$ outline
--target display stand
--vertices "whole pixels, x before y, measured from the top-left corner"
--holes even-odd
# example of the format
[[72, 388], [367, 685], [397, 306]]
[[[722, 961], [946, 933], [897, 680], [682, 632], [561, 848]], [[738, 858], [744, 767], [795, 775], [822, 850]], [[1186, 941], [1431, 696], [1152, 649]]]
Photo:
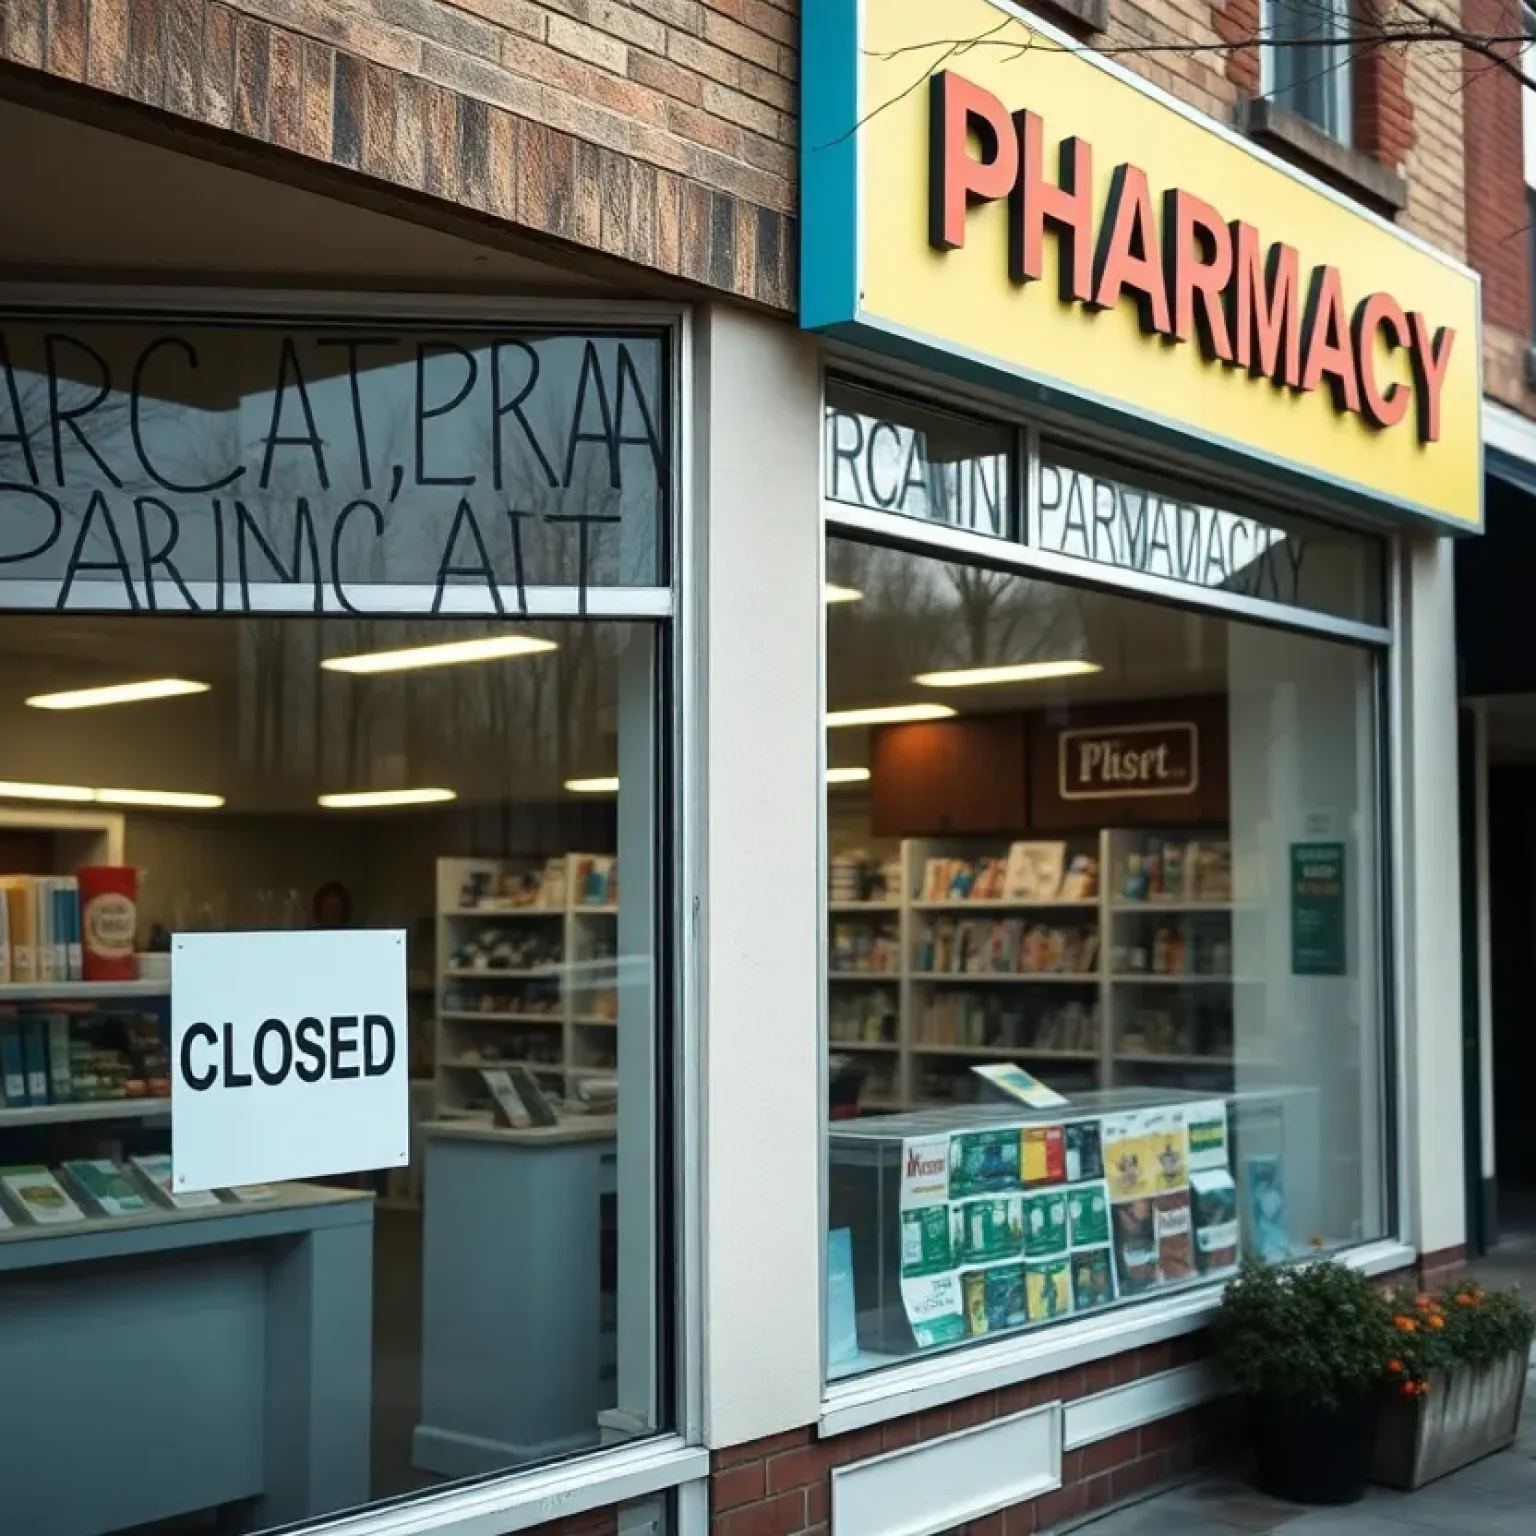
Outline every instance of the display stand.
[[85, 1536], [230, 1505], [223, 1529], [265, 1529], [363, 1503], [369, 1496], [373, 1201], [363, 1194], [295, 1184], [270, 1204], [149, 1213], [48, 1228], [15, 1228], [0, 1235], [0, 1449], [6, 1529], [52, 1536]]
[[415, 1466], [448, 1477], [474, 1476], [597, 1445], [600, 1412], [611, 1405], [603, 1384], [605, 1355], [612, 1353], [601, 1327], [602, 1200], [616, 1192], [616, 1117], [593, 1117], [544, 1128], [508, 1129], [470, 1118], [430, 1122], [421, 1128], [426, 1155], [423, 1278], [422, 1417], [412, 1440]]

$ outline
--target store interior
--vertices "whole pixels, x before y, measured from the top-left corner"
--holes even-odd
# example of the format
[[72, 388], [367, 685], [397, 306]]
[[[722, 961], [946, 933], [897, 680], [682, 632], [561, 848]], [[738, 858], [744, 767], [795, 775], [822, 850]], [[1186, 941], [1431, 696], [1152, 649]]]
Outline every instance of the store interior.
[[[650, 721], [656, 668], [649, 628], [608, 622], [501, 625], [462, 621], [40, 616], [0, 618], [0, 887], [36, 889], [126, 871], [135, 917], [128, 969], [109, 981], [76, 976], [63, 952], [68, 922], [34, 933], [14, 925], [0, 995], [0, 1291], [14, 1327], [0, 1330], [0, 1357], [20, 1369], [27, 1345], [14, 1330], [89, 1330], [104, 1286], [119, 1287], [118, 1321], [141, 1332], [55, 1362], [64, 1422], [48, 1424], [47, 1403], [14, 1401], [5, 1434], [37, 1449], [36, 1497], [54, 1498], [84, 1400], [126, 1465], [99, 1517], [83, 1505], [70, 1528], [103, 1532], [219, 1507], [230, 1529], [253, 1528], [647, 1432], [654, 1424], [655, 1381], [619, 1386], [622, 1328], [654, 1338], [654, 1278], [637, 1274], [656, 1253], [648, 1200], [624, 1205], [626, 1176], [654, 1188], [654, 1163], [632, 1137], [650, 1134], [651, 1062], [618, 1053], [619, 1014], [634, 1039], [655, 1041], [652, 948], [620, 953], [646, 900], [652, 731]], [[169, 1191], [169, 937], [190, 932], [344, 927], [405, 929], [409, 950], [410, 1166], [178, 1201]], [[276, 1421], [299, 1417], [288, 1390], [261, 1379], [281, 1349], [297, 1350], [331, 1421], [287, 1459], [308, 1469], [291, 1489], [274, 1469]], [[122, 1424], [145, 1353], [157, 1347], [154, 1437], [175, 1455], [139, 1446]], [[346, 1296], [341, 1317], [365, 1320], [361, 1342], [317, 1341], [310, 1311]], [[267, 1460], [254, 1470], [221, 1450], [242, 1413], [257, 1417]], [[516, 1111], [518, 1089], [577, 1130], [546, 1148]], [[302, 1304], [277, 1285], [296, 1251], [310, 1252], [315, 1278]], [[178, 1296], [211, 1330], [199, 1350], [167, 1330]], [[634, 891], [621, 907], [617, 855], [640, 845]], [[628, 1242], [634, 1283], [620, 1306], [619, 1247]], [[37, 938], [28, 972], [16, 974], [21, 938]], [[501, 1399], [520, 1404], [513, 1422], [493, 1423]], [[232, 1253], [257, 1255], [241, 1279]], [[620, 795], [623, 732], [632, 744]]]

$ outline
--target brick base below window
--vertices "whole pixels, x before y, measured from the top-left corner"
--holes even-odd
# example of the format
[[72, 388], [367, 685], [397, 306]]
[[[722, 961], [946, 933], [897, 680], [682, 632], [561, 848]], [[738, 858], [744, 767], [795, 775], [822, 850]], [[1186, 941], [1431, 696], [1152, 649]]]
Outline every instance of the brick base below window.
[[[809, 1428], [715, 1453], [711, 1481], [712, 1536], [824, 1536], [828, 1529], [832, 1469], [1056, 1401], [1068, 1402], [1202, 1359], [1208, 1351], [1208, 1336], [1200, 1334], [969, 1398], [946, 1407], [827, 1439], [818, 1439]], [[978, 1536], [1034, 1536], [1219, 1461], [1233, 1451], [1232, 1413], [1213, 1403], [1064, 1454], [1061, 1490], [962, 1527]]]

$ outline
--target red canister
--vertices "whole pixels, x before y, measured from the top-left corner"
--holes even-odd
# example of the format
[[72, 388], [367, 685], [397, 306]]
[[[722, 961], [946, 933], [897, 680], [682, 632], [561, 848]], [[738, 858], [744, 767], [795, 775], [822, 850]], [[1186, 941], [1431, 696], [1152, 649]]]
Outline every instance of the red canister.
[[88, 981], [119, 981], [136, 979], [137, 973], [135, 943], [137, 927], [137, 871], [129, 866], [85, 866], [77, 870], [81, 913], [83, 978]]

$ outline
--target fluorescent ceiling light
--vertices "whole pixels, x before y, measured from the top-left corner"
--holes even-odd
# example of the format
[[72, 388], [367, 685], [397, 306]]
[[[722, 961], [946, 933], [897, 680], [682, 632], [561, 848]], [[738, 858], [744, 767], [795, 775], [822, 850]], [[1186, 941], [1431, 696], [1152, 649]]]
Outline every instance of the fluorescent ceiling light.
[[867, 782], [871, 776], [871, 771], [867, 766], [829, 768], [826, 775], [827, 785], [841, 785]]
[[394, 650], [326, 658], [320, 664], [324, 670], [356, 674], [385, 673], [491, 661], [556, 650], [556, 642], [522, 635], [502, 635]]
[[1094, 674], [1103, 671], [1098, 664], [1078, 659], [1030, 662], [919, 674], [912, 680], [920, 686], [938, 688], [962, 687], [1039, 681]]
[[38, 783], [0, 781], [0, 798], [137, 806], [161, 806], [194, 809], [218, 808], [226, 804], [223, 796], [185, 792], [124, 789], [106, 789]]
[[935, 720], [953, 717], [957, 712], [947, 705], [915, 703], [911, 704], [864, 708], [830, 712], [826, 715], [826, 726], [832, 728]]
[[345, 809], [362, 809], [440, 803], [456, 800], [456, 792], [450, 789], [438, 788], [407, 789], [326, 794], [318, 796], [318, 804], [324, 808]]
[[37, 695], [27, 698], [25, 702], [30, 707], [53, 710], [70, 710], [154, 700], [207, 692], [211, 686], [205, 683], [175, 678], [163, 678], [123, 684]]
[[21, 782], [10, 782], [0, 781], [0, 797], [6, 798], [89, 803], [95, 800], [95, 791], [84, 787]]
[[864, 593], [857, 589], [831, 583], [826, 583], [824, 590], [826, 604], [848, 603], [862, 600]]
[[226, 803], [223, 796], [202, 793], [125, 789], [100, 789], [95, 792], [95, 799], [102, 804], [133, 806], [154, 806], [189, 809], [213, 809], [221, 807]]
[[606, 794], [617, 793], [621, 781], [616, 777], [571, 778], [564, 782], [564, 788], [569, 792], [579, 794]]

